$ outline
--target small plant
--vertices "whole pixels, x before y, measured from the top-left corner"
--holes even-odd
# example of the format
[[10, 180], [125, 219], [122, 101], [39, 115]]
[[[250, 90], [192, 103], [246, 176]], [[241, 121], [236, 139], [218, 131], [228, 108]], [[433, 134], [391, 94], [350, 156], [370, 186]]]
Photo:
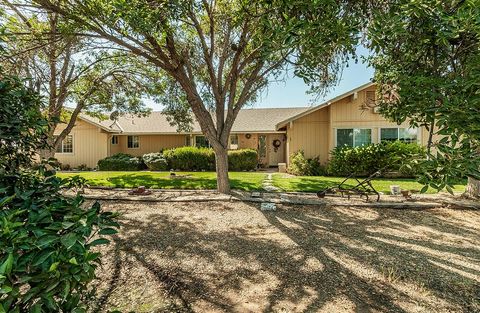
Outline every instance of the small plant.
[[148, 169], [154, 171], [164, 171], [168, 169], [168, 163], [166, 159], [164, 157], [162, 153], [150, 153], [149, 154], [145, 154], [142, 158]]
[[250, 149], [240, 149], [238, 150], [232, 150], [228, 151], [229, 170], [236, 171], [251, 171], [256, 169], [258, 164], [258, 154], [256, 150]]
[[85, 164], [80, 164], [77, 168], [78, 171], [89, 171], [92, 169], [89, 167]]
[[98, 167], [100, 171], [136, 171], [145, 169], [146, 167], [142, 159], [128, 154], [120, 153], [116, 154], [98, 161]]
[[321, 176], [326, 174], [325, 167], [319, 162], [319, 157], [311, 158], [306, 158], [302, 149], [298, 151], [293, 153], [290, 158], [290, 163], [288, 169], [288, 171], [290, 174], [302, 176]]
[[71, 169], [71, 168], [70, 164], [59, 164], [60, 169], [63, 171], [70, 171]]

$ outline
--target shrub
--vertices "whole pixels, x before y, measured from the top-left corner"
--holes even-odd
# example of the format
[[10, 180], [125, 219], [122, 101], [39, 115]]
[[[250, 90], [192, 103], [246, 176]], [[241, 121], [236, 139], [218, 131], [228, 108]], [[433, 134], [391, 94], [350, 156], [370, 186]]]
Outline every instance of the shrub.
[[89, 171], [92, 169], [89, 167], [85, 164], [80, 164], [77, 168], [78, 171]]
[[294, 175], [305, 176], [319, 176], [327, 174], [325, 168], [320, 162], [318, 156], [314, 158], [305, 158], [304, 151], [300, 150], [299, 151], [292, 153], [290, 159], [290, 163], [288, 168], [288, 172]]
[[414, 176], [416, 171], [415, 165], [418, 160], [425, 158], [426, 154], [425, 149], [417, 144], [396, 141], [392, 142], [366, 145], [357, 147], [338, 147], [331, 151], [331, 158], [328, 165], [328, 174], [338, 176], [347, 176], [353, 173], [358, 176], [367, 176], [379, 170], [383, 169], [384, 171], [397, 172], [404, 177], [409, 177]]
[[238, 171], [250, 171], [255, 170], [258, 164], [258, 154], [256, 150], [250, 149], [241, 149], [239, 150], [234, 150], [228, 151], [229, 170]]
[[151, 153], [147, 154], [144, 154], [142, 158], [148, 169], [152, 170], [153, 171], [164, 171], [168, 169], [168, 164], [166, 160], [163, 156], [162, 153]]
[[186, 147], [180, 147], [178, 148], [169, 149], [163, 151], [163, 156], [166, 160], [170, 169], [190, 171], [191, 170], [195, 171], [204, 170], [215, 170], [215, 156], [212, 148], [208, 148]]
[[[99, 262], [100, 253], [92, 251], [92, 247], [109, 241], [97, 235], [114, 234], [118, 225], [113, 218], [113, 213], [102, 212], [98, 203], [88, 206], [84, 204], [84, 199], [79, 195], [67, 197], [61, 192], [62, 188], [81, 187], [79, 179], [63, 180], [55, 176], [55, 172], [46, 169], [46, 164], [32, 166], [36, 151], [47, 148], [48, 124], [40, 109], [40, 102], [18, 81], [11, 81], [2, 76], [0, 83], [0, 140], [0, 219], [0, 312], [86, 312], [86, 306], [82, 303], [90, 292], [88, 288], [90, 283], [95, 277], [95, 270]], [[48, 162], [50, 167], [55, 164]]]
[[103, 159], [98, 161], [98, 166], [99, 170], [104, 171], [136, 171], [145, 169], [146, 167], [141, 158], [135, 157], [131, 155], [122, 153], [118, 153], [114, 155]]

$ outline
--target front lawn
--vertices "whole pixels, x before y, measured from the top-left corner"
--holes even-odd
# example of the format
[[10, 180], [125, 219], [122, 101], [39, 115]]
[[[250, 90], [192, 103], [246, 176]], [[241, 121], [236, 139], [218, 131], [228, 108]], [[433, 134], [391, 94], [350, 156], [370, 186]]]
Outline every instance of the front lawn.
[[[216, 176], [215, 172], [175, 172], [177, 178], [170, 178], [170, 172], [151, 172], [145, 171], [133, 172], [111, 171], [100, 171], [96, 172], [58, 172], [58, 176], [62, 178], [80, 176], [86, 179], [89, 185], [93, 186], [116, 187], [123, 187], [128, 188], [142, 186], [161, 189], [216, 189]], [[260, 190], [266, 175], [265, 173], [247, 172], [230, 172], [229, 175], [232, 189], [247, 190]]]
[[[273, 177], [273, 185], [286, 191], [307, 192], [316, 192], [320, 190], [335, 186], [345, 179], [344, 178], [338, 177], [312, 176], [299, 176], [293, 177], [289, 175], [279, 174], [275, 174]], [[404, 190], [420, 190], [423, 186], [415, 181], [414, 179], [387, 179], [382, 178], [373, 180], [373, 185], [379, 192], [386, 193], [390, 193], [390, 185], [397, 185]], [[463, 184], [455, 185], [454, 192], [464, 192], [466, 183], [465, 181]], [[352, 186], [358, 183], [352, 179], [346, 182]], [[436, 190], [429, 188], [426, 193], [436, 193]]]

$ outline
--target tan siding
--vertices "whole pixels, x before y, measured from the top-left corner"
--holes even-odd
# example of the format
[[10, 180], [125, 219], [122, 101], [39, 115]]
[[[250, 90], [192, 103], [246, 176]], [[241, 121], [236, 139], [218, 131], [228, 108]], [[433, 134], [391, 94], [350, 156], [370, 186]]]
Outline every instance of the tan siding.
[[326, 162], [328, 157], [328, 150], [329, 120], [329, 107], [319, 110], [296, 120], [287, 126], [287, 156], [299, 150], [304, 150], [306, 158], [311, 158], [319, 156], [322, 163]]
[[239, 149], [253, 149], [257, 150], [258, 146], [258, 134], [251, 134], [251, 136], [248, 140], [246, 137], [246, 134], [238, 134], [239, 144]]
[[186, 140], [186, 135], [139, 135], [139, 148], [135, 149], [129, 149], [127, 146], [127, 135], [120, 135], [118, 147], [115, 148], [115, 151], [126, 153], [136, 156], [140, 156], [147, 153], [155, 152], [159, 152], [163, 149], [173, 148], [178, 147], [185, 146]]
[[[108, 154], [108, 146], [107, 142], [108, 138], [108, 134], [102, 131], [98, 127], [80, 120], [78, 120], [75, 125], [70, 134], [73, 136], [73, 153], [71, 154], [56, 153], [55, 156], [62, 164], [68, 164], [73, 167], [76, 167], [83, 164], [87, 165], [89, 167], [95, 167], [99, 159], [105, 158]], [[65, 128], [64, 124], [58, 126], [54, 133], [57, 135]]]

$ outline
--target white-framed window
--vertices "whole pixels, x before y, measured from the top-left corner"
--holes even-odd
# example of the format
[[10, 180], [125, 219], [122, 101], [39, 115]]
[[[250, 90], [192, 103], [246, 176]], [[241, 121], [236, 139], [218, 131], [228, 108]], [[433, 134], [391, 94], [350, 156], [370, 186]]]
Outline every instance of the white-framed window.
[[372, 143], [372, 130], [369, 128], [343, 128], [339, 129], [336, 129], [336, 146], [340, 147], [345, 146], [353, 147], [360, 146]]
[[67, 135], [58, 146], [56, 150], [56, 153], [73, 153], [73, 135]]
[[201, 147], [207, 148], [211, 147], [211, 146], [208, 140], [205, 136], [201, 135], [196, 135], [195, 138], [195, 146], [200, 148]]
[[117, 135], [113, 135], [111, 139], [111, 144], [114, 145], [118, 145], [119, 141], [119, 139]]
[[399, 127], [391, 128], [386, 128], [382, 128], [381, 127], [379, 137], [380, 135], [379, 142], [390, 141], [397, 141], [397, 140], [408, 143], [416, 143], [418, 139], [418, 128], [397, 128]]
[[229, 145], [232, 150], [238, 149], [238, 135], [236, 134], [232, 134], [234, 135], [230, 135], [230, 145]]
[[139, 147], [139, 136], [128, 136], [127, 139], [127, 148], [130, 149], [138, 149]]

